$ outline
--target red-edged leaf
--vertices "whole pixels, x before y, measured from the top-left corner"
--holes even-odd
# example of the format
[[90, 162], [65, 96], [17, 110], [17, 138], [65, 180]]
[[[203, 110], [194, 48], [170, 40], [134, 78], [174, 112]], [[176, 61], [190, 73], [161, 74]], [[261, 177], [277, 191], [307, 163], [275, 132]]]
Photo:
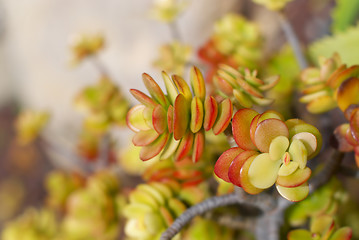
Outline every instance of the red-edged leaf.
[[189, 154], [192, 149], [193, 143], [194, 138], [193, 133], [192, 134], [189, 130], [187, 133], [182, 139], [180, 143], [176, 152], [176, 156], [175, 157], [176, 161], [180, 161], [181, 160]]
[[177, 140], [181, 139], [186, 133], [188, 129], [188, 127], [190, 120], [190, 108], [189, 103], [185, 97], [181, 94], [179, 94], [176, 99], [175, 101], [173, 119], [174, 123], [173, 126], [174, 138]]
[[145, 146], [152, 143], [152, 142], [156, 140], [159, 135], [155, 130], [151, 129], [150, 130], [142, 131], [136, 133], [132, 139], [133, 144], [136, 146]]
[[216, 121], [213, 127], [213, 132], [216, 136], [217, 135], [223, 132], [228, 126], [232, 118], [233, 110], [233, 106], [230, 100], [231, 99], [226, 99], [222, 101], [219, 106], [219, 113], [217, 117]]
[[152, 123], [155, 130], [160, 134], [164, 133], [164, 132], [167, 128], [167, 114], [165, 110], [161, 105], [157, 105], [153, 110], [152, 117]]
[[230, 165], [235, 158], [241, 153], [244, 151], [244, 150], [239, 147], [235, 147], [227, 150], [223, 153], [222, 154], [217, 161], [214, 167], [214, 173], [220, 178], [227, 182], [231, 182], [228, 175], [228, 172]]
[[196, 133], [195, 133], [194, 137], [194, 141], [192, 157], [193, 162], [197, 162], [201, 157], [203, 153], [205, 142], [205, 137], [203, 129], [202, 130]]
[[140, 102], [146, 106], [152, 108], [154, 108], [158, 103], [157, 104], [154, 100], [144, 93], [136, 89], [130, 89], [130, 93]]
[[244, 164], [247, 160], [248, 158], [258, 154], [258, 152], [249, 150], [242, 152], [234, 158], [234, 159], [231, 163], [228, 170], [228, 175], [230, 182], [231, 182], [235, 185], [241, 187], [240, 178], [240, 171]]
[[233, 136], [238, 146], [246, 150], [255, 150], [257, 149], [253, 142], [252, 141], [250, 135], [250, 126], [252, 121], [258, 114], [255, 110], [244, 108], [246, 109], [241, 109], [236, 112], [232, 120], [232, 128]]
[[166, 144], [168, 139], [169, 134], [161, 134], [156, 140], [150, 144], [142, 148], [140, 152], [140, 158], [142, 161], [146, 161], [151, 159], [157, 155], [162, 151]]
[[155, 100], [163, 106], [166, 107], [169, 103], [168, 99], [166, 97], [159, 86], [158, 85], [153, 79], [151, 76], [145, 73], [143, 73], [142, 76], [143, 81], [145, 85], [145, 86], [154, 100]]
[[210, 130], [213, 126], [216, 120], [218, 112], [218, 106], [216, 100], [211, 96], [207, 96], [205, 100], [204, 109], [204, 115], [205, 113], [204, 119], [203, 126], [206, 131]]

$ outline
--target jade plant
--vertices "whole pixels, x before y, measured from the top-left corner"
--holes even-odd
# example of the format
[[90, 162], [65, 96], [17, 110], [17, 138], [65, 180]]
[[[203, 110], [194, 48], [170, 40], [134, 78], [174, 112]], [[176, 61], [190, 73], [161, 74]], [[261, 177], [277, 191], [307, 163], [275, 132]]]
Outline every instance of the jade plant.
[[[57, 170], [48, 175], [46, 182], [47, 195], [44, 207], [38, 210], [30, 210], [15, 220], [7, 224], [2, 234], [4, 240], [20, 239], [68, 239], [72, 240], [105, 239], [151, 240], [236, 239], [343, 240], [359, 238], [359, 211], [348, 178], [359, 178], [359, 65], [359, 61], [349, 56], [346, 48], [334, 48], [317, 57], [322, 40], [310, 45], [308, 50], [302, 46], [285, 14], [285, 6], [296, 3], [289, 0], [253, 0], [253, 7], [267, 7], [262, 11], [272, 11], [289, 43], [280, 50], [265, 51], [266, 42], [258, 24], [238, 14], [231, 13], [219, 18], [214, 24], [212, 34], [197, 48], [184, 42], [179, 27], [180, 15], [190, 7], [190, 1], [156, 0], [148, 14], [170, 28], [173, 40], [159, 47], [158, 57], [152, 64], [161, 70], [161, 79], [155, 79], [145, 72], [141, 76], [146, 91], [140, 91], [134, 86], [129, 91], [133, 98], [128, 99], [101, 60], [105, 39], [101, 34], [81, 35], [71, 42], [72, 63], [78, 65], [85, 61], [91, 62], [99, 72], [96, 82], [84, 87], [74, 99], [74, 107], [83, 113], [83, 124], [72, 139], [75, 147], [70, 149], [46, 134], [47, 113], [26, 110], [16, 121], [17, 140], [23, 144], [38, 144], [46, 148], [50, 153], [68, 160], [61, 171]], [[348, 26], [348, 34], [342, 21], [341, 29], [327, 40], [334, 46], [357, 41], [359, 30]], [[118, 138], [116, 131], [131, 132], [130, 139]], [[335, 19], [341, 19], [342, 10], [335, 9]], [[345, 0], [338, 0], [338, 7], [342, 8]], [[356, 46], [348, 44], [347, 48], [354, 51]], [[21, 238], [19, 232], [32, 236]]]

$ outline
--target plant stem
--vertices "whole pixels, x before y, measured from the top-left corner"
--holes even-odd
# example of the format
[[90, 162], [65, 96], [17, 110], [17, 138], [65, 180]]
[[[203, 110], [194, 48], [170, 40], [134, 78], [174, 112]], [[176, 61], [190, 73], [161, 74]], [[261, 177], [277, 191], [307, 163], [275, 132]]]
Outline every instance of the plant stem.
[[300, 43], [290, 23], [286, 17], [283, 13], [278, 13], [278, 17], [281, 27], [285, 34], [287, 39], [291, 46], [294, 52], [296, 58], [299, 65], [302, 70], [308, 67], [308, 63], [302, 51]]
[[232, 193], [226, 195], [213, 197], [209, 198], [202, 202], [193, 206], [188, 209], [180, 216], [176, 219], [173, 223], [161, 236], [160, 240], [168, 240], [172, 238], [190, 221], [196, 216], [200, 215], [211, 210], [219, 207], [237, 204], [242, 204], [245, 200], [239, 197], [237, 193]]

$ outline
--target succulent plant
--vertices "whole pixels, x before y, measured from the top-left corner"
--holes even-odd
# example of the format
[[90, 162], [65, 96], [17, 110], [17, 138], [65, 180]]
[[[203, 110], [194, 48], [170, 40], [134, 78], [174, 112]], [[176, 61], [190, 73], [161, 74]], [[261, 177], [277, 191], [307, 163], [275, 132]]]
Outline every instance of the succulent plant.
[[119, 226], [122, 203], [121, 196], [118, 194], [119, 190], [119, 184], [117, 178], [112, 173], [105, 171], [94, 174], [88, 179], [86, 187], [73, 192], [69, 197], [67, 203], [67, 213], [62, 222], [62, 228], [65, 239], [78, 240], [93, 240], [97, 239], [112, 240], [117, 238], [120, 230]]
[[105, 41], [104, 37], [100, 34], [84, 34], [82, 35], [78, 35], [74, 36], [71, 40], [70, 47], [72, 51], [73, 56], [72, 57], [71, 63], [75, 65], [79, 64], [82, 61], [86, 58], [94, 55], [105, 46]]
[[1, 239], [6, 240], [40, 240], [57, 239], [59, 226], [58, 226], [55, 215], [51, 210], [45, 209], [38, 210], [31, 208], [26, 210], [23, 214], [14, 220], [6, 224], [3, 230], [1, 235]]
[[348, 227], [343, 227], [338, 229], [333, 218], [331, 216], [323, 215], [322, 216], [315, 218], [311, 221], [310, 227], [310, 231], [303, 229], [297, 229], [292, 231], [288, 233], [287, 240], [318, 240], [322, 239], [337, 240], [350, 240], [352, 236], [352, 230]]
[[129, 104], [122, 94], [120, 90], [110, 79], [106, 77], [102, 77], [96, 85], [89, 86], [82, 90], [78, 95], [75, 100], [75, 105], [78, 109], [86, 114], [86, 118], [84, 124], [87, 129], [95, 133], [100, 134], [107, 130], [108, 127], [112, 124], [120, 125], [120, 126], [125, 124], [126, 114], [129, 108]]
[[152, 8], [150, 13], [153, 18], [158, 20], [159, 21], [167, 23], [171, 23], [172, 22], [177, 18], [179, 14], [183, 12], [187, 5], [187, 1], [179, 0], [155, 0]]
[[288, 2], [293, 1], [291, 0], [252, 0], [255, 2], [259, 4], [263, 5], [269, 9], [272, 10], [278, 11], [284, 8]]
[[348, 195], [340, 183], [336, 178], [332, 178], [329, 182], [320, 188], [304, 200], [290, 207], [287, 211], [287, 218], [290, 225], [294, 227], [299, 227], [305, 225], [308, 219], [323, 216], [321, 215], [336, 217], [342, 206], [348, 203]]
[[283, 117], [277, 112], [269, 110], [259, 115], [255, 110], [245, 108], [237, 111], [232, 120], [232, 130], [234, 139], [239, 147], [232, 148], [223, 153], [217, 161], [215, 167], [215, 174], [219, 177], [226, 181], [243, 188], [247, 192], [251, 194], [256, 194], [272, 186], [275, 182], [278, 191], [283, 197], [291, 201], [301, 201], [308, 195], [309, 191], [307, 181], [311, 175], [311, 171], [306, 165], [308, 159], [312, 158], [319, 153], [322, 143], [321, 134], [315, 127], [298, 119], [290, 119], [284, 122]]
[[[204, 199], [205, 193], [199, 187], [187, 187], [181, 188], [180, 184], [174, 181], [168, 181], [164, 182], [153, 182], [138, 185], [129, 195], [129, 204], [125, 206], [123, 213], [127, 219], [125, 229], [126, 235], [132, 239], [151, 240], [159, 239], [162, 233], [167, 227], [171, 225], [175, 218], [185, 211], [187, 207]], [[177, 238], [180, 239], [178, 235]]]
[[183, 75], [186, 63], [188, 62], [191, 55], [192, 50], [190, 46], [189, 45], [185, 45], [181, 43], [178, 41], [174, 41], [174, 42], [164, 45], [160, 47], [159, 52], [160, 54], [158, 59], [157, 59], [153, 62], [154, 66], [159, 68], [164, 71], [180, 75]]
[[84, 185], [84, 179], [80, 175], [67, 173], [62, 171], [51, 171], [46, 177], [47, 202], [50, 207], [61, 210], [64, 210], [67, 201], [69, 196], [75, 191], [80, 188]]
[[18, 143], [25, 145], [30, 143], [36, 139], [49, 120], [49, 114], [46, 112], [35, 111], [29, 110], [23, 110], [18, 116], [15, 123], [17, 138]]
[[227, 65], [221, 64], [219, 68], [213, 78], [213, 82], [217, 90], [221, 96], [227, 97], [231, 99], [234, 105], [238, 108], [250, 108], [254, 105], [265, 106], [270, 104], [275, 100], [269, 99], [264, 97], [263, 92], [268, 90], [272, 88], [277, 84], [279, 80], [279, 76], [275, 76], [262, 80], [257, 77], [257, 71], [251, 71], [247, 68], [239, 68], [235, 69]]
[[305, 95], [299, 101], [307, 104], [307, 110], [312, 113], [323, 113], [337, 107], [337, 103], [342, 110], [343, 111], [351, 104], [359, 103], [356, 92], [355, 90], [359, 89], [359, 79], [355, 78], [359, 75], [359, 66], [355, 65], [347, 68], [346, 64], [342, 64], [339, 54], [333, 54], [332, 58], [319, 58], [319, 68], [310, 67], [304, 70], [301, 75], [301, 78], [306, 88], [301, 92]]
[[339, 151], [346, 152], [350, 152], [354, 151], [355, 155], [355, 160], [358, 167], [359, 167], [359, 109], [358, 105], [351, 105], [346, 109], [345, 114], [346, 117], [349, 121], [349, 123], [344, 123], [337, 127], [334, 131], [334, 140], [332, 143]]
[[150, 93], [151, 97], [138, 90], [131, 89], [132, 95], [142, 103], [131, 108], [127, 115], [127, 126], [136, 133], [132, 140], [134, 145], [142, 147], [140, 154], [140, 159], [144, 161], [151, 159], [160, 154], [160, 159], [166, 159], [174, 155], [176, 160], [180, 160], [187, 156], [191, 155], [194, 162], [197, 162], [202, 156], [205, 143], [205, 131], [212, 129], [214, 134], [218, 135], [224, 131], [230, 123], [233, 109], [231, 101], [226, 99], [219, 103], [211, 96], [206, 96], [206, 91], [203, 77], [198, 68], [193, 67], [190, 73], [191, 83], [193, 94], [184, 79], [174, 74], [171, 79], [164, 71], [162, 75], [167, 91], [166, 96], [156, 82], [147, 74], [143, 74], [143, 80], [146, 87]]

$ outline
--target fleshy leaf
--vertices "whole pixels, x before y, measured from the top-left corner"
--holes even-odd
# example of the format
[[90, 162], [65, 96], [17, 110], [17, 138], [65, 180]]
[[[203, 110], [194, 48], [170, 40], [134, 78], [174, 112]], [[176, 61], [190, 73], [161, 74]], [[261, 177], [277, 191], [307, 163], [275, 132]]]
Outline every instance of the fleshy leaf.
[[136, 146], [145, 146], [152, 143], [152, 142], [156, 140], [159, 135], [155, 130], [151, 129], [150, 130], [140, 131], [136, 133], [132, 139], [133, 144]]
[[232, 162], [239, 154], [243, 152], [243, 151], [244, 150], [239, 147], [235, 147], [227, 150], [219, 157], [214, 167], [214, 173], [220, 178], [227, 182], [231, 182], [228, 176], [228, 170]]
[[159, 86], [158, 85], [153, 79], [151, 76], [145, 73], [143, 73], [142, 76], [143, 81], [146, 87], [153, 99], [163, 106], [166, 107], [169, 103], [166, 97]]
[[268, 188], [274, 184], [275, 183], [278, 176], [278, 172], [281, 162], [280, 158], [276, 161], [271, 160], [268, 153], [264, 153], [259, 155], [253, 160], [253, 161], [248, 171], [249, 179], [252, 185], [258, 188], [263, 189]]
[[202, 101], [204, 101], [206, 96], [206, 92], [205, 83], [202, 74], [198, 68], [194, 66], [195, 67], [191, 68], [190, 75], [191, 83], [194, 94], [196, 96]]
[[192, 94], [190, 89], [188, 85], [185, 80], [181, 77], [177, 75], [173, 75], [172, 78], [177, 88], [179, 93], [183, 95], [188, 101], [191, 101], [192, 97]]
[[152, 108], [154, 108], [157, 104], [154, 100], [144, 93], [136, 89], [130, 89], [130, 93], [140, 102], [146, 106]]
[[132, 107], [127, 114], [126, 120], [127, 124], [128, 127], [132, 130], [136, 132], [140, 131], [144, 131], [149, 130], [151, 129], [146, 122], [143, 116], [143, 113], [146, 108], [146, 106], [144, 105], [137, 105], [133, 107]]
[[197, 162], [201, 157], [202, 156], [205, 145], [205, 137], [203, 129], [202, 130], [196, 133], [195, 133], [194, 137], [194, 141], [192, 157], [193, 162]]
[[274, 138], [270, 144], [269, 151], [269, 155], [271, 159], [271, 160], [276, 161], [274, 160], [279, 160], [283, 155], [285, 153], [289, 146], [289, 141], [287, 137], [283, 136], [279, 136], [275, 138]]
[[155, 141], [148, 145], [143, 147], [142, 148], [140, 152], [140, 158], [142, 161], [146, 161], [151, 159], [157, 155], [162, 151], [166, 144], [168, 139], [168, 135], [170, 134], [161, 134]]
[[160, 159], [167, 159], [171, 157], [175, 152], [176, 151], [178, 146], [179, 146], [180, 142], [179, 140], [175, 140], [173, 137], [173, 135], [170, 135], [169, 140], [166, 145], [163, 152], [162, 151]]
[[204, 107], [204, 115], [205, 113], [204, 119], [203, 126], [206, 131], [210, 130], [213, 126], [216, 120], [218, 112], [218, 106], [216, 100], [211, 96], [207, 96], [205, 100]]
[[253, 143], [250, 136], [250, 132], [249, 130], [252, 121], [258, 114], [255, 110], [244, 108], [246, 109], [241, 109], [237, 111], [232, 120], [232, 128], [233, 136], [238, 146], [246, 150], [256, 150], [257, 148]]
[[302, 229], [298, 229], [290, 231], [287, 237], [288, 240], [312, 240], [312, 236], [310, 232], [306, 230]]
[[282, 164], [278, 172], [278, 176], [288, 176], [295, 172], [298, 168], [299, 166], [298, 162], [290, 161], [289, 164]]
[[290, 188], [296, 187], [301, 185], [308, 180], [311, 174], [311, 172], [310, 168], [307, 167], [303, 169], [298, 168], [296, 171], [289, 175], [285, 176], [280, 176], [278, 177], [276, 182], [278, 186], [279, 185], [285, 187], [292, 187]]
[[339, 108], [344, 112], [351, 104], [358, 104], [359, 102], [359, 78], [353, 77], [351, 77], [343, 82], [340, 86], [337, 91], [337, 100]]
[[223, 132], [228, 126], [232, 118], [233, 111], [233, 107], [231, 102], [230, 99], [226, 99], [222, 101], [219, 106], [218, 114], [217, 118], [213, 127], [213, 132], [216, 136], [217, 135]]
[[255, 155], [253, 156], [248, 158], [243, 165], [243, 166], [240, 171], [240, 182], [241, 186], [247, 193], [252, 194], [257, 194], [263, 191], [263, 189], [258, 188], [254, 186], [251, 182], [249, 178], [248, 171], [253, 161], [257, 156]]
[[191, 113], [190, 128], [193, 133], [195, 133], [199, 131], [202, 127], [204, 118], [204, 111], [202, 102], [199, 97], [195, 96], [192, 100], [191, 105]]
[[269, 148], [272, 141], [274, 139], [279, 136], [284, 136], [288, 138], [289, 134], [288, 129], [286, 125], [283, 121], [276, 119], [271, 118], [263, 121], [259, 123], [256, 129], [254, 136], [255, 144], [261, 152], [269, 152]]
[[235, 185], [241, 187], [240, 178], [240, 172], [245, 162], [251, 157], [255, 155], [258, 155], [258, 152], [249, 150], [248, 150], [238, 154], [230, 164], [228, 171], [228, 175], [230, 182], [231, 182]]
[[173, 105], [178, 94], [178, 93], [177, 89], [175, 85], [171, 79], [166, 72], [162, 71], [162, 75], [163, 81], [164, 81], [168, 96], [172, 105]]
[[317, 148], [317, 140], [315, 136], [311, 133], [307, 132], [303, 132], [297, 134], [292, 137], [292, 142], [293, 140], [293, 139], [297, 139], [301, 141], [304, 145], [307, 151], [307, 155], [309, 156], [314, 153]]
[[307, 151], [305, 146], [301, 140], [295, 139], [293, 139], [288, 151], [293, 161], [298, 162], [299, 166], [300, 169], [304, 169], [306, 167], [307, 161]]
[[189, 103], [185, 97], [181, 94], [179, 94], [176, 99], [175, 101], [173, 119], [174, 123], [173, 127], [174, 137], [177, 140], [181, 139], [186, 133], [188, 131], [188, 127], [190, 120], [190, 108]]
[[308, 196], [309, 192], [309, 187], [307, 182], [304, 183], [304, 184], [297, 187], [291, 188], [284, 187], [279, 185], [276, 185], [276, 187], [281, 196], [282, 196], [288, 200], [294, 202], [298, 202], [303, 200]]
[[153, 109], [152, 118], [152, 123], [155, 130], [160, 134], [164, 133], [164, 132], [167, 128], [167, 114], [165, 110], [162, 106], [163, 105], [158, 105]]
[[193, 144], [194, 136], [192, 135], [194, 134], [189, 131], [187, 133], [182, 139], [180, 143], [176, 152], [176, 156], [175, 157], [176, 161], [180, 161], [181, 160], [189, 154], [192, 148]]

